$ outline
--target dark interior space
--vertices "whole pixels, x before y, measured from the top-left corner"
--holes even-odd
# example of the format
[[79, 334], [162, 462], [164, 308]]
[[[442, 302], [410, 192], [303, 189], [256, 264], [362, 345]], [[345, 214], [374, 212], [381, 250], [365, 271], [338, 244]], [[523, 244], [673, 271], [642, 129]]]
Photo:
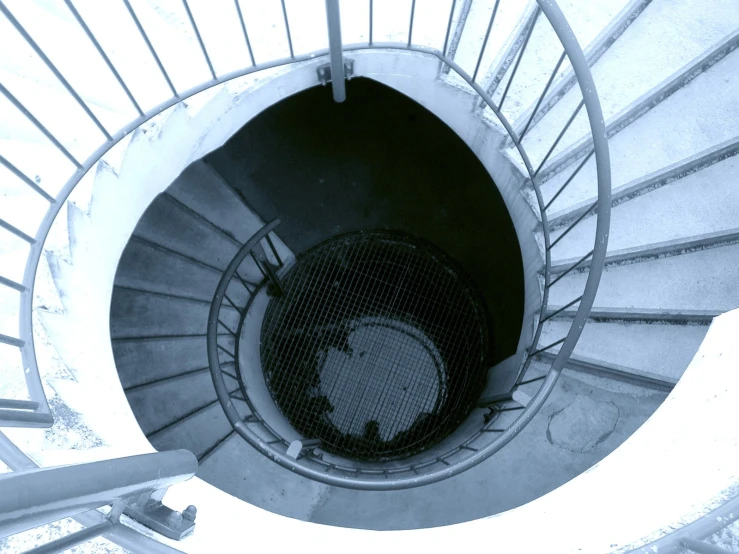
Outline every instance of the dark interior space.
[[494, 364], [515, 353], [522, 324], [524, 296], [523, 269], [519, 245], [510, 216], [494, 182], [476, 156], [455, 133], [427, 109], [403, 95], [370, 79], [354, 79], [347, 83], [347, 101], [339, 105], [332, 100], [330, 87], [314, 87], [287, 99], [260, 114], [231, 138], [224, 146], [207, 157], [207, 162], [224, 177], [265, 221], [280, 217], [279, 236], [297, 255], [332, 237], [349, 232], [385, 229], [402, 231], [430, 241], [455, 259], [480, 288], [489, 312], [492, 344], [490, 364]]

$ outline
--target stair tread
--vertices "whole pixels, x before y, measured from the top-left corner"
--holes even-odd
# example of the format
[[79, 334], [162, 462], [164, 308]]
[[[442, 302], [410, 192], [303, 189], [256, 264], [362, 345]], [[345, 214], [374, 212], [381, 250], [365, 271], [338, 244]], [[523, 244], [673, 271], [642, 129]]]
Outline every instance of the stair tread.
[[[629, 264], [609, 266], [604, 270], [595, 300], [595, 305], [619, 308], [662, 309], [675, 311], [682, 310], [705, 310], [723, 312], [736, 308], [739, 304], [739, 245], [734, 244], [684, 254]], [[564, 305], [582, 294], [588, 273], [574, 273], [566, 276], [550, 290], [550, 305]]]
[[[114, 287], [110, 313], [111, 338], [124, 338], [128, 337], [182, 335], [206, 335], [210, 303], [166, 296], [119, 287]], [[221, 319], [234, 330], [238, 321], [238, 314], [235, 310], [223, 309], [220, 314]]]
[[[687, 240], [697, 236], [739, 229], [739, 214], [735, 208], [739, 203], [739, 187], [735, 186], [739, 178], [739, 157], [735, 156], [719, 162], [645, 194], [635, 197], [612, 208], [611, 223], [608, 248], [609, 252], [630, 248], [642, 247], [661, 242]], [[583, 255], [592, 248], [597, 217], [589, 215], [571, 231], [553, 250], [553, 258], [557, 260], [575, 258]], [[553, 232], [553, 240], [561, 235], [564, 229]]]
[[232, 427], [225, 415], [220, 403], [216, 403], [185, 420], [149, 437], [150, 441], [155, 448], [160, 451], [172, 450], [184, 448], [190, 451], [199, 459], [232, 432]]
[[229, 239], [204, 221], [179, 207], [177, 203], [171, 201], [164, 195], [160, 195], [151, 204], [137, 224], [134, 234], [147, 240], [188, 256], [205, 262], [223, 270], [239, 250], [233, 239]]
[[[124, 389], [173, 376], [185, 372], [192, 371], [208, 367], [206, 336], [192, 336], [190, 337], [162, 337], [116, 340], [112, 342], [113, 351], [119, 376]], [[232, 343], [225, 336], [218, 341], [231, 347]]]
[[[601, 322], [588, 321], [574, 351], [574, 355], [631, 368], [677, 380], [687, 367], [700, 346], [708, 327], [700, 325], [675, 325]], [[572, 321], [553, 321], [545, 324], [540, 343], [546, 345], [566, 335], [570, 328]]]
[[[144, 434], [148, 435], [161, 429], [195, 412], [217, 400], [216, 392], [213, 386], [210, 371], [205, 371], [186, 375], [130, 391], [126, 395], [133, 412]], [[225, 377], [228, 386], [232, 389], [238, 386], [229, 377]]]
[[[610, 121], [623, 110], [667, 80], [691, 61], [698, 58], [727, 36], [736, 31], [735, 21], [739, 18], [739, 5], [733, 0], [720, 0], [712, 4], [709, 14], [703, 5], [692, 0], [653, 0], [617, 41], [607, 50], [591, 69], [606, 122]], [[576, 87], [571, 89], [532, 131], [524, 144], [536, 160], [541, 159], [582, 98], [580, 91]], [[553, 157], [580, 138], [590, 134], [588, 119], [582, 110], [555, 151]]]
[[189, 165], [166, 191], [178, 200], [210, 221], [217, 222], [218, 226], [243, 243], [265, 224], [258, 215], [246, 207], [241, 199], [216, 171], [207, 164], [201, 160]]
[[229, 438], [201, 463], [197, 473], [198, 477], [228, 493], [259, 507], [290, 517], [307, 520], [328, 490], [327, 486], [301, 477], [270, 460], [252, 447], [238, 435], [234, 435]]
[[[739, 50], [735, 50], [652, 109], [609, 139], [612, 174], [612, 189], [690, 157], [694, 154], [720, 145], [736, 137], [736, 130], [733, 123], [739, 116], [739, 107], [727, 91], [739, 89]], [[558, 213], [587, 200], [597, 196], [595, 160], [592, 156], [550, 208], [550, 213]], [[574, 164], [541, 185], [544, 198], [547, 203], [569, 176], [578, 164]]]

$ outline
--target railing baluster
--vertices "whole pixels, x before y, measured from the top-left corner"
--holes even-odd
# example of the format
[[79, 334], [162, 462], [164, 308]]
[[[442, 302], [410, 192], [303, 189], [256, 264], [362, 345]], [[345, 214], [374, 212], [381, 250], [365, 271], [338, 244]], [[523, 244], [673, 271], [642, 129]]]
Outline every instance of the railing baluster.
[[0, 276], [0, 285], [2, 285], [11, 288], [20, 292], [25, 292], [26, 288], [25, 286], [2, 276]]
[[291, 60], [295, 58], [289, 23], [285, 2], [285, 0], [281, 0], [281, 4], [284, 22]]
[[563, 343], [566, 339], [566, 337], [565, 337], [548, 345], [547, 346], [535, 351], [534, 352], [530, 354], [531, 358], [558, 345]]
[[539, 5], [537, 4], [535, 8], [535, 12], [532, 23], [528, 30], [518, 56], [511, 75], [505, 88], [498, 106], [498, 110], [502, 110], [505, 99], [514, 79], [521, 61], [524, 57], [527, 46], [537, 22], [539, 16], [541, 12]]
[[55, 199], [24, 174], [9, 161], [0, 154], [0, 164], [7, 168], [7, 169], [50, 203], [56, 203]]
[[549, 78], [547, 83], [542, 92], [525, 127], [519, 136], [519, 140], [522, 141], [534, 119], [539, 108], [544, 99], [566, 56], [566, 52], [563, 51]]
[[46, 544], [32, 549], [25, 552], [25, 554], [55, 554], [62, 553], [76, 546], [102, 535], [111, 530], [113, 526], [113, 522], [107, 519], [102, 522], [93, 526], [84, 528], [78, 531], [62, 537]]
[[447, 52], [448, 44], [451, 31], [451, 27], [452, 25], [454, 12], [456, 5], [457, 0], [452, 0], [450, 10], [448, 21], [442, 53], [443, 56], [446, 56]]
[[269, 234], [265, 237], [266, 239], [268, 244], [278, 264], [278, 267], [283, 267], [283, 262], [274, 244]]
[[555, 194], [545, 206], [543, 211], [546, 211], [557, 198], [561, 194], [583, 167], [594, 153], [596, 151], [592, 150], [582, 161], [565, 182], [558, 190]]
[[191, 26], [195, 34], [201, 50], [213, 80], [218, 80], [203, 40], [190, 8], [187, 0], [182, 0], [188, 18]]
[[221, 350], [230, 356], [231, 356], [231, 358], [235, 360], [235, 355], [227, 349], [221, 345], [219, 344], [218, 343], [217, 348]]
[[234, 0], [235, 5], [242, 30], [247, 48], [251, 62], [252, 66], [256, 66], [256, 64], [250, 40], [247, 31], [245, 23], [240, 5], [239, 0]]
[[412, 42], [412, 35], [414, 23], [416, 0], [412, 0], [410, 16], [410, 19], [408, 35], [408, 40], [407, 45], [410, 46]]
[[67, 91], [76, 101], [86, 114], [102, 133], [108, 141], [113, 141], [112, 137], [94, 114], [89, 107], [65, 78], [23, 27], [7, 8], [1, 0], [0, 3], [0, 10], [19, 33], [55, 76]]
[[132, 7], [129, 0], [123, 0], [124, 3], [142, 38], [145, 42], [153, 58], [172, 93], [175, 98], [179, 98], [179, 95], [170, 78], [149, 38]]
[[54, 144], [66, 158], [74, 164], [77, 169], [82, 169], [82, 165], [38, 119], [30, 113], [20, 101], [12, 95], [9, 90], [0, 83], [0, 93], [4, 95], [26, 118]]
[[73, 4], [71, 0], [64, 0], [65, 3], [98, 52], [103, 59], [110, 70], [136, 110], [139, 116], [143, 117], [144, 113], [137, 102], [135, 98], [127, 86], [98, 41], [78, 11]]
[[522, 381], [517, 385], [520, 386], [525, 385], [534, 382], [542, 380], [546, 378], [546, 374], [538, 377], [523, 381]]
[[581, 300], [582, 300], [583, 296], [581, 295], [572, 301], [553, 312], [548, 315], [540, 321], [540, 325], [551, 319], [555, 317], [559, 314], [572, 306]]
[[576, 226], [590, 213], [592, 209], [596, 207], [598, 203], [597, 199], [592, 205], [579, 216], [575, 222], [571, 225], [552, 243], [550, 245], [548, 249], [551, 251], [554, 247], [558, 243]]
[[0, 227], [5, 229], [14, 235], [30, 244], [35, 244], [35, 239], [4, 220], [0, 218]]
[[499, 5], [500, 0], [496, 0], [486, 32], [478, 58], [476, 64], [474, 72], [472, 78], [473, 83], [476, 79], [487, 44], [496, 16]]
[[588, 258], [594, 253], [594, 249], [593, 249], [562, 273], [548, 285], [550, 288], [560, 280], [568, 274], [579, 266]]
[[225, 328], [228, 333], [235, 338], [237, 337], [236, 333], [229, 328], [219, 317], [218, 319], [218, 323], [224, 328]]
[[25, 345], [25, 341], [17, 338], [2, 334], [0, 334], [0, 343], [6, 344], [17, 347], [21, 348]]
[[557, 137], [549, 150], [534, 173], [534, 176], [537, 176], [552, 153], [584, 105], [584, 100], [581, 100], [577, 107]]
[[232, 307], [235, 310], [243, 317], [244, 314], [243, 314], [242, 310], [237, 307], [234, 302], [230, 299], [228, 295], [224, 294], [224, 298]]

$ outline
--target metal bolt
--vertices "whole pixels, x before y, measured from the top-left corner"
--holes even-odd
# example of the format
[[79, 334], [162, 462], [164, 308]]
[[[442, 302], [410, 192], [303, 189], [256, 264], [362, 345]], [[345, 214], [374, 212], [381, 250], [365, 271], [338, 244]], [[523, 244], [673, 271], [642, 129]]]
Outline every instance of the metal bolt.
[[197, 508], [195, 506], [191, 505], [190, 505], [183, 511], [182, 516], [185, 521], [194, 522], [196, 517], [197, 512]]
[[173, 528], [176, 528], [180, 526], [183, 520], [183, 515], [176, 511], [171, 511], [167, 518], [167, 525]]

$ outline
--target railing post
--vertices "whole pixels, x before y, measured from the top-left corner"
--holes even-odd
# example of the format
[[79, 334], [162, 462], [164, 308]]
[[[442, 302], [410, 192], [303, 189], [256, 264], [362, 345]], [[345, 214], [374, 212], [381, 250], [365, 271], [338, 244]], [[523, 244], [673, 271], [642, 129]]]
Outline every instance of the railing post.
[[331, 78], [333, 97], [336, 102], [343, 102], [346, 98], [346, 94], [341, 33], [341, 23], [339, 5], [339, 0], [326, 0], [327, 25], [329, 38], [329, 52], [330, 58]]

